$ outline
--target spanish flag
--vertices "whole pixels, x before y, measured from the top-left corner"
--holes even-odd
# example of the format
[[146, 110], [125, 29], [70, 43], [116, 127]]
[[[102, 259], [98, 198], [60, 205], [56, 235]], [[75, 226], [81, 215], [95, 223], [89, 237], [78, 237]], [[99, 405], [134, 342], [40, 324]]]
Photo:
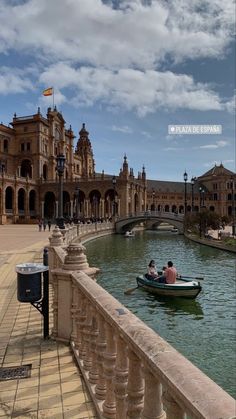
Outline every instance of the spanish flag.
[[43, 95], [45, 96], [49, 96], [53, 95], [53, 88], [51, 87], [49, 88], [48, 88], [43, 91]]

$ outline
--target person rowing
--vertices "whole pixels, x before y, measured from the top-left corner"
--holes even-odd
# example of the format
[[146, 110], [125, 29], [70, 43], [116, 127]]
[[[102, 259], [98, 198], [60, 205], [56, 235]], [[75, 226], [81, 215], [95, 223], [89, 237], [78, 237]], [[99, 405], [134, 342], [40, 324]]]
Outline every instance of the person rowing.
[[170, 284], [174, 284], [176, 282], [177, 274], [176, 268], [173, 266], [173, 262], [172, 261], [168, 261], [167, 264], [167, 266], [162, 275], [157, 278], [157, 282], [162, 283]]

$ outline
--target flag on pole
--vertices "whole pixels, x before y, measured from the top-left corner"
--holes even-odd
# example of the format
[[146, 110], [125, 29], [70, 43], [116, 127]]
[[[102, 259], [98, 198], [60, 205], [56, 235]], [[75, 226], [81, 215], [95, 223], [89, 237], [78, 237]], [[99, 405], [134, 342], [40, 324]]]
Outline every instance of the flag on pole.
[[51, 87], [49, 88], [48, 88], [43, 91], [43, 95], [45, 96], [49, 96], [53, 95], [53, 88]]

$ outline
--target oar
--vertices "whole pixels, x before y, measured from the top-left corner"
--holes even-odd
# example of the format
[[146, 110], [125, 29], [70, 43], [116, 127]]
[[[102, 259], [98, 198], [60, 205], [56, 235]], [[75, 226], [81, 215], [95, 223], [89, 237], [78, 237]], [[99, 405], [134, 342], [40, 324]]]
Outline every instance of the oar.
[[180, 275], [176, 278], [182, 279], [180, 278], [187, 279], [193, 279], [200, 280], [204, 280], [204, 278], [202, 277], [196, 277], [181, 275]]
[[124, 294], [128, 295], [132, 293], [132, 292], [138, 288], [139, 288], [139, 285], [133, 288], [127, 289], [129, 290], [124, 291]]

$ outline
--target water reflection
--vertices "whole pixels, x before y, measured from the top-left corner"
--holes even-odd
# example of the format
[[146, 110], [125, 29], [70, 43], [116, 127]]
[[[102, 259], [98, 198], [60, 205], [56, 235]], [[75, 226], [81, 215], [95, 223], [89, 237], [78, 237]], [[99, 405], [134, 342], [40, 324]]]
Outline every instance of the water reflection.
[[[155, 309], [161, 307], [165, 311], [167, 315], [174, 315], [176, 316], [184, 314], [194, 316], [193, 318], [196, 320], [202, 319], [204, 314], [201, 305], [197, 300], [180, 298], [174, 297], [170, 298], [163, 296], [158, 296], [150, 294], [147, 294], [146, 299], [147, 307], [155, 313]], [[141, 290], [140, 290], [142, 292], [146, 292]]]

